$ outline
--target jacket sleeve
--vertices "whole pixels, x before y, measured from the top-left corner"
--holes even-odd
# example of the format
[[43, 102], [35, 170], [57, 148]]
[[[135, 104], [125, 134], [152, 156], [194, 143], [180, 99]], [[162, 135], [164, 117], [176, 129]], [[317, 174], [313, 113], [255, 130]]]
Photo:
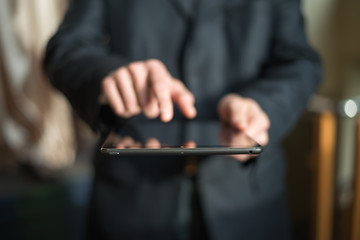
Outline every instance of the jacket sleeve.
[[250, 85], [240, 92], [241, 95], [256, 100], [267, 114], [270, 120], [271, 124], [269, 132], [270, 144], [277, 144], [285, 135], [295, 123], [300, 116], [307, 104], [309, 98], [316, 90], [322, 78], [322, 70], [318, 55], [311, 48], [308, 44], [305, 36], [303, 19], [300, 10], [300, 0], [282, 0], [274, 4], [274, 22], [273, 37], [270, 56], [259, 78]]
[[104, 0], [74, 0], [57, 32], [51, 39], [48, 44], [44, 61], [45, 70], [52, 84], [64, 94], [69, 100], [76, 112], [84, 120], [94, 129], [98, 127], [100, 112], [101, 108], [98, 102], [98, 97], [100, 92], [101, 80], [110, 72], [120, 66], [126, 65], [128, 61], [121, 57], [110, 53], [108, 48], [107, 39], [106, 27]]

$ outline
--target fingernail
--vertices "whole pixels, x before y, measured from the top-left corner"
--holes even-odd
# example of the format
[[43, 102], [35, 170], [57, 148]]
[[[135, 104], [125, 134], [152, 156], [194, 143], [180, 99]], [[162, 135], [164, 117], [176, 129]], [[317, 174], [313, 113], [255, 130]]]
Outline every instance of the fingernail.
[[168, 110], [164, 109], [161, 109], [161, 117], [162, 121], [167, 122], [171, 120], [171, 114]]
[[189, 110], [189, 113], [191, 117], [195, 117], [197, 113], [197, 111], [195, 107], [191, 107]]

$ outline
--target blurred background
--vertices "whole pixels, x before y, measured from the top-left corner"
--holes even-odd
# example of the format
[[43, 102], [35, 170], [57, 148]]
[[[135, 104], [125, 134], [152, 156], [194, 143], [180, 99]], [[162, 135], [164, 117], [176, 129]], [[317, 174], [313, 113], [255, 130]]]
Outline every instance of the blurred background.
[[[56, 30], [68, 5], [68, 0], [0, 0], [0, 239], [79, 239], [83, 237], [84, 222], [91, 184], [92, 171], [91, 164], [92, 147], [96, 141], [96, 137], [78, 118], [72, 111], [67, 101], [54, 89], [50, 86], [42, 70], [41, 65], [45, 46], [49, 38]], [[293, 225], [294, 239], [342, 239], [360, 239], [360, 188], [359, 119], [358, 115], [360, 104], [360, 0], [303, 0], [303, 10], [310, 42], [320, 54], [323, 61], [325, 73], [324, 82], [294, 129], [285, 140], [284, 144], [288, 158], [288, 196]]]

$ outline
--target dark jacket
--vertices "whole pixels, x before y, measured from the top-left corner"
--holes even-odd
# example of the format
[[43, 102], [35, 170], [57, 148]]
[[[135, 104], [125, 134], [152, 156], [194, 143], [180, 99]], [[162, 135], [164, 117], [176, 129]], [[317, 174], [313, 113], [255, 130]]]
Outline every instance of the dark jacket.
[[[196, 15], [190, 1], [172, 0], [74, 0], [59, 30], [49, 43], [45, 63], [46, 70], [53, 84], [65, 94], [78, 114], [95, 129], [114, 118], [110, 113], [108, 117], [98, 103], [101, 79], [114, 69], [134, 61], [155, 58], [164, 62], [172, 75], [182, 80], [195, 96], [198, 115], [195, 120], [184, 123], [182, 128], [163, 133], [175, 138], [186, 135], [203, 136], [212, 129], [210, 124], [217, 121], [216, 105], [219, 99], [227, 93], [234, 92], [257, 101], [270, 118], [271, 126], [269, 132], [270, 142], [256, 163], [242, 164], [224, 157], [213, 156], [201, 162], [198, 175], [199, 190], [207, 228], [212, 239], [286, 239], [284, 191], [284, 162], [279, 146], [283, 138], [299, 117], [312, 93], [316, 90], [321, 78], [321, 68], [318, 57], [308, 44], [305, 36], [303, 19], [300, 12], [300, 0], [199, 0]], [[91, 215], [94, 220], [93, 232], [117, 239], [122, 236], [126, 239], [174, 239], [174, 222], [181, 186], [183, 159], [168, 160], [159, 158], [151, 161], [140, 159], [115, 159], [97, 160]], [[144, 118], [140, 116], [129, 120], [138, 126]]]

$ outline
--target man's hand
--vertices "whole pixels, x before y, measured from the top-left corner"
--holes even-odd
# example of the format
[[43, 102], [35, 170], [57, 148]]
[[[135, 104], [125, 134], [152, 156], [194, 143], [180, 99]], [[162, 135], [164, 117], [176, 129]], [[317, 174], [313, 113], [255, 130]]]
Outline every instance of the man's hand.
[[[218, 111], [220, 119], [224, 125], [226, 125], [233, 129], [235, 133], [239, 131], [243, 132], [252, 138], [258, 143], [263, 146], [267, 144], [269, 139], [268, 132], [270, 125], [270, 121], [267, 115], [255, 101], [249, 98], [244, 98], [239, 95], [235, 94], [228, 94], [221, 99], [218, 105]], [[237, 157], [235, 156], [236, 159], [243, 161], [247, 160], [250, 156], [247, 157], [239, 155]]]
[[103, 79], [102, 84], [102, 93], [101, 97], [103, 102], [109, 103], [115, 113], [121, 117], [128, 118], [143, 112], [149, 118], [155, 118], [159, 116], [162, 122], [169, 122], [173, 117], [173, 102], [177, 105], [184, 116], [190, 119], [196, 117], [196, 110], [194, 106], [195, 100], [194, 96], [185, 86], [181, 81], [172, 77], [162, 62], [154, 59], [145, 61], [133, 62], [127, 66], [121, 67], [113, 72]]

